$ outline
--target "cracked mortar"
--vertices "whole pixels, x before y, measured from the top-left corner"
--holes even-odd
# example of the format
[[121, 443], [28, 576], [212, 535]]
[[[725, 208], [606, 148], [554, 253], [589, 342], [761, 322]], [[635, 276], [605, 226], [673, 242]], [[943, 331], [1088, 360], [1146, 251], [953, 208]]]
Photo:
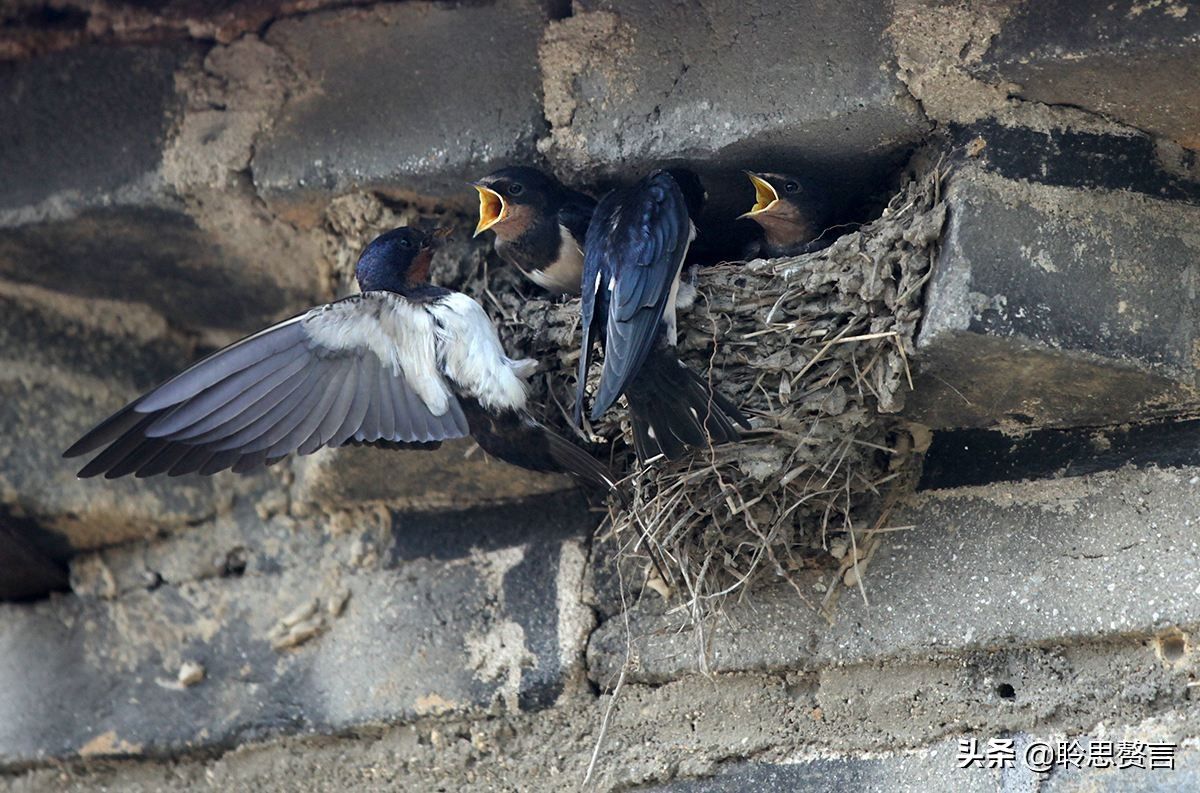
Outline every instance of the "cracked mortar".
[[[300, 293], [328, 298], [329, 266], [323, 252], [323, 235], [316, 231], [299, 229], [272, 215], [254, 189], [250, 166], [256, 140], [269, 126], [291, 92], [297, 90], [297, 76], [285, 57], [277, 50], [251, 35], [230, 45], [214, 47], [205, 58], [201, 72], [186, 70], [176, 76], [177, 88], [189, 102], [163, 157], [162, 176], [179, 192], [199, 226], [223, 241], [229, 253], [241, 260], [253, 262], [273, 283], [294, 284]], [[314, 262], [316, 269], [298, 268], [296, 262]]]

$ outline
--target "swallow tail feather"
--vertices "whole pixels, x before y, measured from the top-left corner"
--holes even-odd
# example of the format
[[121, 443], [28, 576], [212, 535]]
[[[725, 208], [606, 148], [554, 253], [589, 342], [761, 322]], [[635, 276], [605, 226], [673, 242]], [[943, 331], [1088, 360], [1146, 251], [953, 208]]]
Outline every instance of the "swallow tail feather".
[[635, 449], [640, 459], [647, 460], [661, 453], [669, 459], [678, 459], [686, 453], [687, 447], [699, 447], [737, 441], [740, 435], [734, 424], [750, 429], [749, 421], [735, 405], [713, 388], [707, 380], [685, 366], [671, 350], [660, 347], [654, 351], [626, 391], [634, 437]]

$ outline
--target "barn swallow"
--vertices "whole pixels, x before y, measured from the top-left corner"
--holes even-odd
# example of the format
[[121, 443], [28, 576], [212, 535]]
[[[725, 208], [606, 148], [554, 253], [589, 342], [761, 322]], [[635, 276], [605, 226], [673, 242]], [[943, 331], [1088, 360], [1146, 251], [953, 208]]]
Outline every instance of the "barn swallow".
[[320, 448], [356, 444], [428, 448], [470, 434], [485, 451], [502, 460], [531, 470], [566, 472], [586, 481], [612, 488], [614, 478], [590, 455], [537, 422], [526, 410], [526, 382], [537, 362], [507, 358], [492, 322], [477, 302], [465, 295], [428, 282], [433, 240], [415, 228], [398, 228], [375, 238], [362, 252], [355, 271], [360, 293], [320, 306], [247, 337], [215, 353], [137, 399], [87, 433], [63, 455], [71, 457], [101, 450], [79, 473], [79, 477], [200, 473], [206, 475], [230, 468], [239, 473], [273, 463], [293, 453], [310, 454]]
[[476, 236], [489, 228], [496, 234], [495, 249], [502, 259], [517, 268], [531, 281], [554, 294], [579, 294], [583, 268], [583, 250], [584, 238], [596, 201], [585, 194], [566, 188], [551, 176], [533, 168], [517, 166], [500, 169], [473, 184], [479, 194], [479, 221], [475, 231]]
[[592, 217], [587, 235], [581, 308], [583, 333], [575, 411], [576, 424], [582, 422], [584, 387], [591, 357], [593, 337], [603, 345], [604, 359], [600, 382], [592, 402], [591, 419], [598, 420], [623, 393], [628, 401], [637, 455], [644, 461], [660, 453], [673, 460], [682, 456], [687, 448], [737, 440], [740, 436], [733, 422], [750, 429], [747, 419], [730, 401], [712, 389], [707, 380], [686, 367], [676, 356], [676, 304], [681, 267], [696, 233], [694, 221], [703, 207], [705, 192], [696, 174], [682, 169], [656, 171], [631, 188], [615, 190], [603, 198]]
[[762, 228], [762, 238], [756, 254], [768, 258], [799, 255], [826, 247], [830, 241], [822, 237], [828, 225], [831, 211], [828, 195], [822, 187], [811, 179], [776, 173], [746, 173], [755, 190], [755, 202], [751, 210], [740, 216], [754, 221]]

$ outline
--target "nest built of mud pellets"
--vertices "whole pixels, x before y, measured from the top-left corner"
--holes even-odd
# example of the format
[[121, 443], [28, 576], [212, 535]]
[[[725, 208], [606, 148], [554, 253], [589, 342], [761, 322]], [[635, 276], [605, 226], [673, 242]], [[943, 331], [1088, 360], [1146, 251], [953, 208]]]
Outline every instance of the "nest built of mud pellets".
[[[794, 258], [722, 264], [693, 273], [697, 297], [680, 315], [679, 355], [751, 416], [754, 427], [741, 442], [703, 450], [673, 464], [661, 459], [639, 468], [632, 459], [630, 430], [625, 412], [615, 409], [578, 437], [607, 445], [616, 471], [628, 471], [629, 508], [613, 504], [601, 538], [614, 542], [624, 560], [641, 559], [651, 585], [664, 594], [680, 593], [697, 615], [710, 611], [725, 597], [764, 580], [787, 579], [821, 552], [842, 557], [842, 580], [861, 588], [861, 569], [873, 548], [874, 534], [884, 529], [896, 483], [904, 478], [912, 446], [887, 415], [898, 411], [911, 384], [909, 361], [924, 290], [947, 211], [940, 197], [940, 172], [934, 171], [907, 181], [878, 219], [838, 239], [828, 249]], [[575, 432], [568, 419], [579, 352], [578, 301], [558, 303], [491, 289], [484, 299], [511, 351], [539, 359], [544, 371], [532, 383], [531, 402], [544, 406], [543, 419], [563, 432]]]
[[[754, 584], [786, 580], [816, 609], [827, 604], [836, 587], [826, 587], [825, 604], [814, 602], [792, 578], [793, 571], [828, 566], [845, 583], [862, 588], [861, 576], [889, 516], [892, 498], [908, 473], [912, 442], [893, 417], [910, 386], [909, 355], [946, 210], [940, 194], [941, 172], [934, 166], [908, 178], [878, 219], [840, 237], [825, 250], [792, 258], [723, 264], [688, 273], [696, 298], [679, 312], [679, 356], [749, 415], [755, 428], [740, 443], [699, 450], [681, 462], [654, 461], [641, 469], [634, 460], [626, 411], [611, 409], [600, 423], [576, 429], [570, 421], [579, 351], [579, 304], [548, 299], [508, 267], [488, 265], [490, 242], [460, 234], [445, 244], [434, 261], [434, 281], [475, 296], [494, 319], [510, 356], [536, 358], [542, 366], [531, 382], [529, 407], [553, 428], [605, 452], [615, 472], [629, 472], [623, 485], [629, 508], [613, 503], [598, 540], [617, 550], [619, 568], [645, 573], [644, 583], [666, 595], [679, 595], [698, 618], [717, 609], [723, 597], [749, 591]], [[338, 239], [333, 275], [347, 284], [356, 253], [374, 234], [420, 217], [415, 207], [396, 211], [361, 193], [337, 202], [326, 219]], [[466, 225], [468, 219], [441, 212], [436, 224]]]

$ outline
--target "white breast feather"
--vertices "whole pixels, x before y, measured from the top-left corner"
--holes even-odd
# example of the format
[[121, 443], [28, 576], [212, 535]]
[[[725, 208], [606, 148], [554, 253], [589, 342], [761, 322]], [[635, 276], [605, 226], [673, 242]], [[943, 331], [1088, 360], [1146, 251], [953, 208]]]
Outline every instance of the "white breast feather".
[[317, 345], [331, 351], [371, 351], [393, 375], [401, 375], [434, 415], [443, 416], [449, 407], [450, 392], [437, 366], [436, 335], [433, 318], [425, 307], [411, 303], [402, 297], [388, 293], [371, 292], [354, 299], [311, 310], [303, 319], [306, 332]]
[[536, 363], [530, 360], [513, 361], [506, 356], [492, 322], [479, 304], [465, 294], [454, 293], [429, 305], [428, 310], [438, 319], [438, 356], [444, 373], [465, 393], [477, 399], [486, 410], [523, 409], [526, 401], [526, 385], [522, 378], [531, 374]]
[[573, 236], [567, 228], [560, 225], [560, 244], [557, 258], [542, 271], [532, 271], [526, 274], [536, 284], [549, 291], [561, 294], [574, 294], [580, 292], [584, 261], [583, 252]]

